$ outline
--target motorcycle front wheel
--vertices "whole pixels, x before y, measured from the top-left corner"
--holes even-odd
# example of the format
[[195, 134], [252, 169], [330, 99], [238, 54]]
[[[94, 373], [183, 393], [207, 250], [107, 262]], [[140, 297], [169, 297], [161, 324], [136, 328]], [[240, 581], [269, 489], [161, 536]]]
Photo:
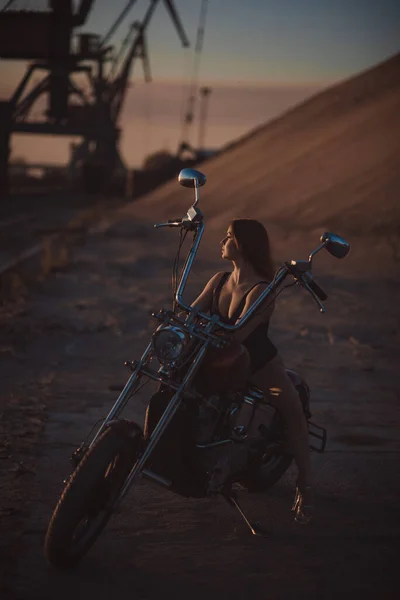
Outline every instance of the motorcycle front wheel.
[[66, 485], [51, 518], [45, 538], [44, 552], [47, 563], [56, 568], [70, 568], [76, 565], [88, 551], [103, 530], [112, 514], [114, 506], [128, 475], [137, 459], [143, 440], [141, 428], [133, 422], [120, 420], [110, 424], [84, 456]]

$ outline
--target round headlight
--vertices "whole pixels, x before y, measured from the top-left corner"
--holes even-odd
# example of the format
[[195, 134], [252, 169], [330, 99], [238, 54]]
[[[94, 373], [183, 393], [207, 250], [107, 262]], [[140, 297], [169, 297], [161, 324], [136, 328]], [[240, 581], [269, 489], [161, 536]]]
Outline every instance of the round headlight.
[[156, 331], [153, 336], [153, 348], [155, 355], [160, 362], [172, 362], [178, 359], [182, 355], [186, 341], [186, 337], [184, 333], [178, 329], [173, 327], [165, 327]]

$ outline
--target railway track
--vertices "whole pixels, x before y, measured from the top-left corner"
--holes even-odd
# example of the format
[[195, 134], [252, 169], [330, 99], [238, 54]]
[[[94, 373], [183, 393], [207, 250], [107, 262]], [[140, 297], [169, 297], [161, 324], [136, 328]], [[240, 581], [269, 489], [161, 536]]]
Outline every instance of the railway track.
[[4, 232], [5, 231], [14, 225], [16, 225], [19, 223], [32, 219], [35, 215], [32, 213], [28, 213], [20, 215], [15, 215], [13, 216], [0, 221], [0, 233]]
[[54, 201], [53, 205], [37, 207], [30, 210], [4, 217], [0, 221], [0, 277], [6, 276], [26, 265], [32, 259], [40, 259], [43, 252], [53, 244], [67, 236], [87, 229], [90, 224], [97, 221], [110, 210], [110, 205], [115, 208], [115, 202], [95, 201], [91, 200], [80, 204]]
[[33, 211], [3, 219], [0, 223], [0, 277], [17, 268], [29, 259], [41, 253], [46, 243], [55, 238], [57, 232], [68, 220], [68, 216], [63, 210], [61, 215], [56, 209], [46, 210]]
[[30, 258], [41, 252], [43, 245], [43, 241], [38, 234], [35, 222], [40, 218], [40, 213], [31, 212], [19, 214], [6, 218], [0, 221], [0, 277], [18, 266]]

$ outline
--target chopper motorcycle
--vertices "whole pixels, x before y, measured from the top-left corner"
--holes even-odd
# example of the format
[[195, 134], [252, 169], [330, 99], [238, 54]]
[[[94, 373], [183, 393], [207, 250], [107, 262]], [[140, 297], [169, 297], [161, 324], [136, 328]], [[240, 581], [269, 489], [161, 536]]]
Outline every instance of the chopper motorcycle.
[[[263, 528], [249, 520], [238, 502], [236, 490], [241, 489], [256, 492], [268, 489], [280, 479], [293, 461], [285, 441], [285, 427], [280, 415], [269, 403], [263, 392], [248, 382], [248, 355], [243, 346], [234, 341], [231, 334], [247, 322], [262, 304], [275, 299], [277, 290], [287, 278], [306, 289], [315, 300], [321, 312], [325, 311], [322, 301], [328, 297], [312, 278], [312, 262], [315, 255], [324, 248], [337, 258], [344, 258], [351, 246], [342, 238], [328, 231], [321, 236], [320, 243], [307, 260], [293, 260], [285, 263], [277, 270], [271, 283], [235, 325], [222, 323], [217, 316], [202, 313], [184, 302], [183, 293], [204, 229], [203, 215], [198, 207], [199, 189], [206, 181], [205, 175], [195, 169], [182, 169], [177, 180], [185, 187], [194, 188], [194, 202], [184, 217], [157, 224], [153, 227], [175, 227], [180, 229], [179, 249], [173, 268], [174, 298], [172, 310], [162, 309], [151, 314], [159, 323], [140, 359], [126, 362], [132, 373], [115, 403], [97, 430], [71, 455], [74, 469], [64, 482], [65, 486], [53, 513], [46, 533], [44, 551], [47, 562], [55, 568], [70, 568], [77, 564], [88, 551], [133, 485], [140, 479], [147, 479], [184, 497], [202, 498], [219, 494], [238, 511], [254, 535], [264, 535]], [[319, 452], [324, 452], [327, 435], [326, 430], [310, 422], [309, 389], [305, 381], [293, 371], [286, 370], [297, 390], [308, 424], [311, 448]], [[120, 416], [128, 403], [150, 379], [158, 383], [159, 387], [149, 400], [144, 427]], [[188, 232], [193, 234], [193, 239], [178, 280], [179, 251]]]

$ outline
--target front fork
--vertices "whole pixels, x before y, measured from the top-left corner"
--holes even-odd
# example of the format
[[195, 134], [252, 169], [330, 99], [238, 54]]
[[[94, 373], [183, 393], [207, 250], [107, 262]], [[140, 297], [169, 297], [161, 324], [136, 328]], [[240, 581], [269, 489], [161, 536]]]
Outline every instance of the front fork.
[[[75, 470], [89, 449], [97, 440], [109, 424], [119, 416], [125, 407], [130, 395], [134, 392], [140, 380], [140, 372], [148, 357], [151, 350], [151, 342], [144, 352], [140, 360], [136, 365], [132, 373], [109, 413], [105, 419], [90, 443], [88, 445], [85, 440], [74, 452], [71, 457], [71, 461]], [[72, 472], [64, 481], [64, 485], [68, 482], [72, 475]]]
[[[206, 343], [199, 352], [196, 358], [173, 396], [147, 442], [144, 451], [135, 464], [127, 478], [124, 486], [114, 506], [117, 507], [129, 490], [137, 476], [141, 474], [144, 466], [152, 451], [164, 432], [167, 426], [177, 411], [181, 403], [181, 397], [188, 383], [195, 373], [208, 347], [208, 343]], [[152, 344], [150, 343], [141, 358], [106, 418], [94, 437], [89, 446], [83, 444], [76, 450], [72, 456], [72, 461], [76, 467], [84, 455], [99, 437], [108, 425], [120, 415], [126, 404], [130, 395], [134, 389], [134, 384], [138, 384], [138, 379], [148, 356], [151, 350]], [[151, 474], [151, 479], [156, 479], [156, 475]], [[68, 479], [63, 482], [68, 483]]]
[[120, 415], [126, 404], [131, 393], [135, 391], [134, 384], [138, 385], [140, 377], [140, 372], [150, 353], [152, 345], [150, 342], [139, 362], [136, 365], [132, 373], [120, 394], [112, 408], [91, 442], [89, 446], [90, 448], [102, 433], [109, 423], [115, 419]]
[[[145, 464], [157, 443], [163, 434], [167, 426], [177, 411], [181, 403], [181, 398], [188, 384], [194, 375], [208, 347], [208, 341], [201, 349], [197, 355], [196, 359], [188, 370], [183, 380], [175, 392], [159, 421], [153, 431], [147, 443], [144, 451], [137, 461], [126, 479], [125, 484], [114, 506], [117, 507], [129, 490], [135, 480], [141, 473]], [[120, 414], [115, 411], [114, 417]], [[113, 409], [109, 414], [113, 413]]]

